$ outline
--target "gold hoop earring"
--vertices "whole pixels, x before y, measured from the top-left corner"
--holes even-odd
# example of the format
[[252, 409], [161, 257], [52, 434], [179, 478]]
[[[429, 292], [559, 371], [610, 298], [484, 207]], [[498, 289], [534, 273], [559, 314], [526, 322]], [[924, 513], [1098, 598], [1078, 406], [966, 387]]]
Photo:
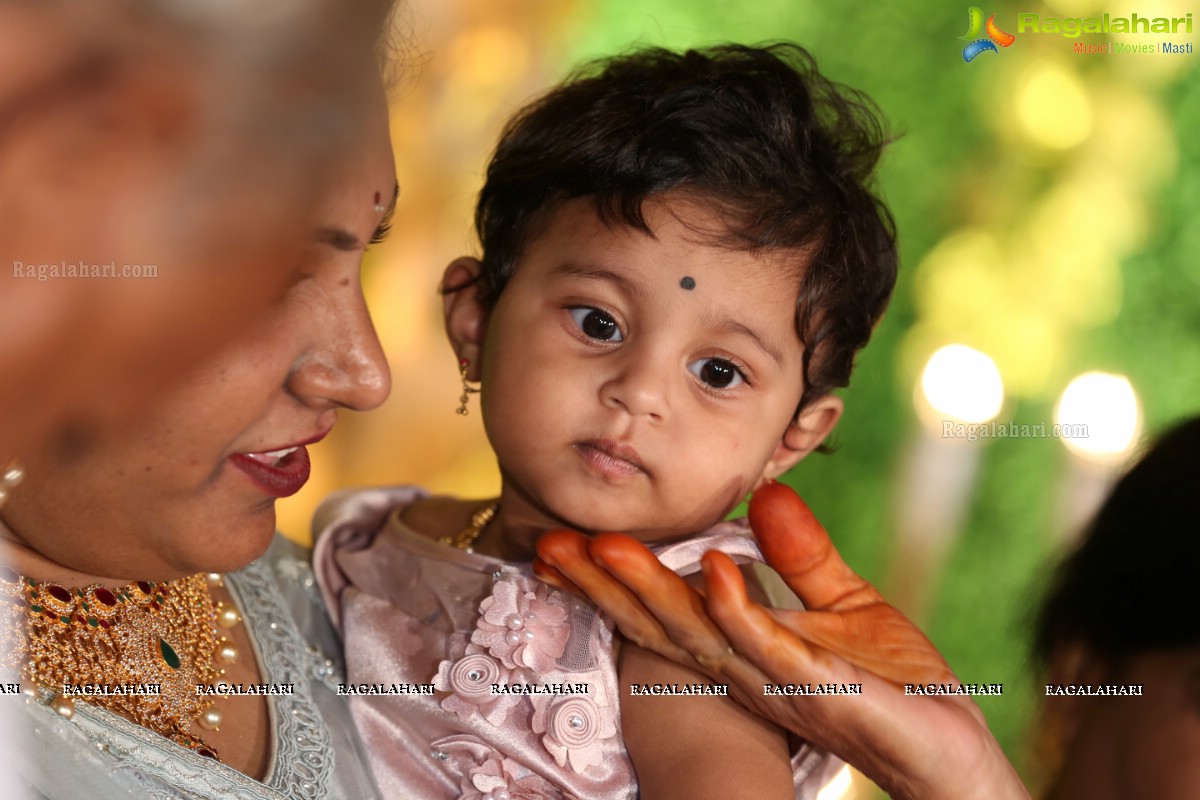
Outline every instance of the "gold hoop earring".
[[468, 384], [467, 373], [469, 362], [467, 359], [460, 359], [459, 368], [463, 391], [460, 397], [460, 404], [456, 411], [458, 415], [466, 416], [469, 412], [467, 407], [470, 393], [471, 394], [480, 392], [480, 388], [472, 387]]

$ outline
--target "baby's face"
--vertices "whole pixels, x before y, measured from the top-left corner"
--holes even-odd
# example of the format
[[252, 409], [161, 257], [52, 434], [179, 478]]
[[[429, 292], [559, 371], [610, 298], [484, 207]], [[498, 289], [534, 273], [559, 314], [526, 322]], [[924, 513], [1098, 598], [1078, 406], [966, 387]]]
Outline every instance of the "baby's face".
[[482, 396], [485, 425], [505, 478], [501, 506], [518, 518], [591, 531], [624, 531], [648, 541], [696, 533], [722, 519], [762, 478], [783, 472], [802, 455], [783, 443], [802, 394], [802, 347], [794, 326], [798, 289], [797, 264], [712, 245], [698, 231], [719, 229], [714, 212], [684, 198], [670, 197], [646, 203], [646, 218], [655, 236], [623, 226], [606, 227], [586, 199], [568, 202], [530, 244], [490, 316], [484, 346]]

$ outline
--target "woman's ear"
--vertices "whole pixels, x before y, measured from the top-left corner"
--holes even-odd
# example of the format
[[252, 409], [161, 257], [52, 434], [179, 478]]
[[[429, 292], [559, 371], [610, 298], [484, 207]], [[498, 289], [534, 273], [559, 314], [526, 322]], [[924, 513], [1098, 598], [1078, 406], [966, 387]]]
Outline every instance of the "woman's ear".
[[477, 258], [463, 256], [451, 262], [445, 270], [442, 282], [444, 320], [447, 337], [458, 358], [467, 362], [467, 380], [480, 381], [481, 369], [480, 361], [490, 308], [483, 300], [487, 291], [481, 263]]
[[785, 431], [771, 458], [766, 465], [759, 483], [779, 477], [820, 445], [828, 436], [842, 415], [844, 408], [841, 398], [831, 395], [825, 395], [806, 407]]

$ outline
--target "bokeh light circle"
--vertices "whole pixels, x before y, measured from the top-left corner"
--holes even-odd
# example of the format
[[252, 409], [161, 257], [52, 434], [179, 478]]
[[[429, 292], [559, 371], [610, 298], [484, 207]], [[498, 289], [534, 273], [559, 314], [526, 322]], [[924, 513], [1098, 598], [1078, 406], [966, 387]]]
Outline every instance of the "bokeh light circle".
[[1062, 441], [1069, 450], [1088, 460], [1104, 462], [1121, 459], [1132, 449], [1140, 433], [1141, 417], [1137, 396], [1130, 382], [1125, 376], [1100, 372], [1088, 372], [1078, 376], [1070, 382], [1061, 395], [1055, 411], [1055, 423], [1064, 428]]
[[950, 344], [936, 351], [928, 361], [921, 377], [921, 389], [926, 400], [933, 409], [955, 420], [967, 423], [981, 423], [993, 419], [1001, 410], [1004, 398], [1003, 380], [995, 362], [988, 355], [963, 344]]
[[1083, 142], [1091, 135], [1093, 126], [1092, 108], [1083, 82], [1075, 71], [1053, 62], [1041, 61], [1030, 66], [1018, 85], [1015, 104], [1016, 118], [1027, 137], [1040, 146], [1056, 150], [1066, 150]]

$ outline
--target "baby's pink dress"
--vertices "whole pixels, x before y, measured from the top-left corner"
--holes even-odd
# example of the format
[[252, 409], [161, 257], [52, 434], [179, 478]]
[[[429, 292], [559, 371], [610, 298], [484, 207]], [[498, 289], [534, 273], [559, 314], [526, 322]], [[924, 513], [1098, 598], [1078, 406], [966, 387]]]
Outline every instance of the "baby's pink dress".
[[[636, 778], [622, 741], [612, 623], [588, 603], [558, 591], [534, 578], [527, 564], [516, 564], [451, 548], [412, 532], [399, 520], [398, 510], [427, 493], [405, 487], [354, 492], [330, 499], [318, 514], [314, 567], [330, 613], [344, 640], [348, 686], [433, 684], [436, 694], [347, 695], [378, 783], [386, 798], [430, 800], [539, 800], [545, 799], [632, 800], [638, 796]], [[681, 575], [697, 571], [700, 555], [716, 548], [743, 562], [762, 559], [744, 524], [724, 522], [696, 538], [655, 550], [662, 561]], [[841, 763], [805, 745], [792, 759], [798, 798], [813, 798]], [[554, 694], [493, 694], [493, 685], [558, 686]]]

